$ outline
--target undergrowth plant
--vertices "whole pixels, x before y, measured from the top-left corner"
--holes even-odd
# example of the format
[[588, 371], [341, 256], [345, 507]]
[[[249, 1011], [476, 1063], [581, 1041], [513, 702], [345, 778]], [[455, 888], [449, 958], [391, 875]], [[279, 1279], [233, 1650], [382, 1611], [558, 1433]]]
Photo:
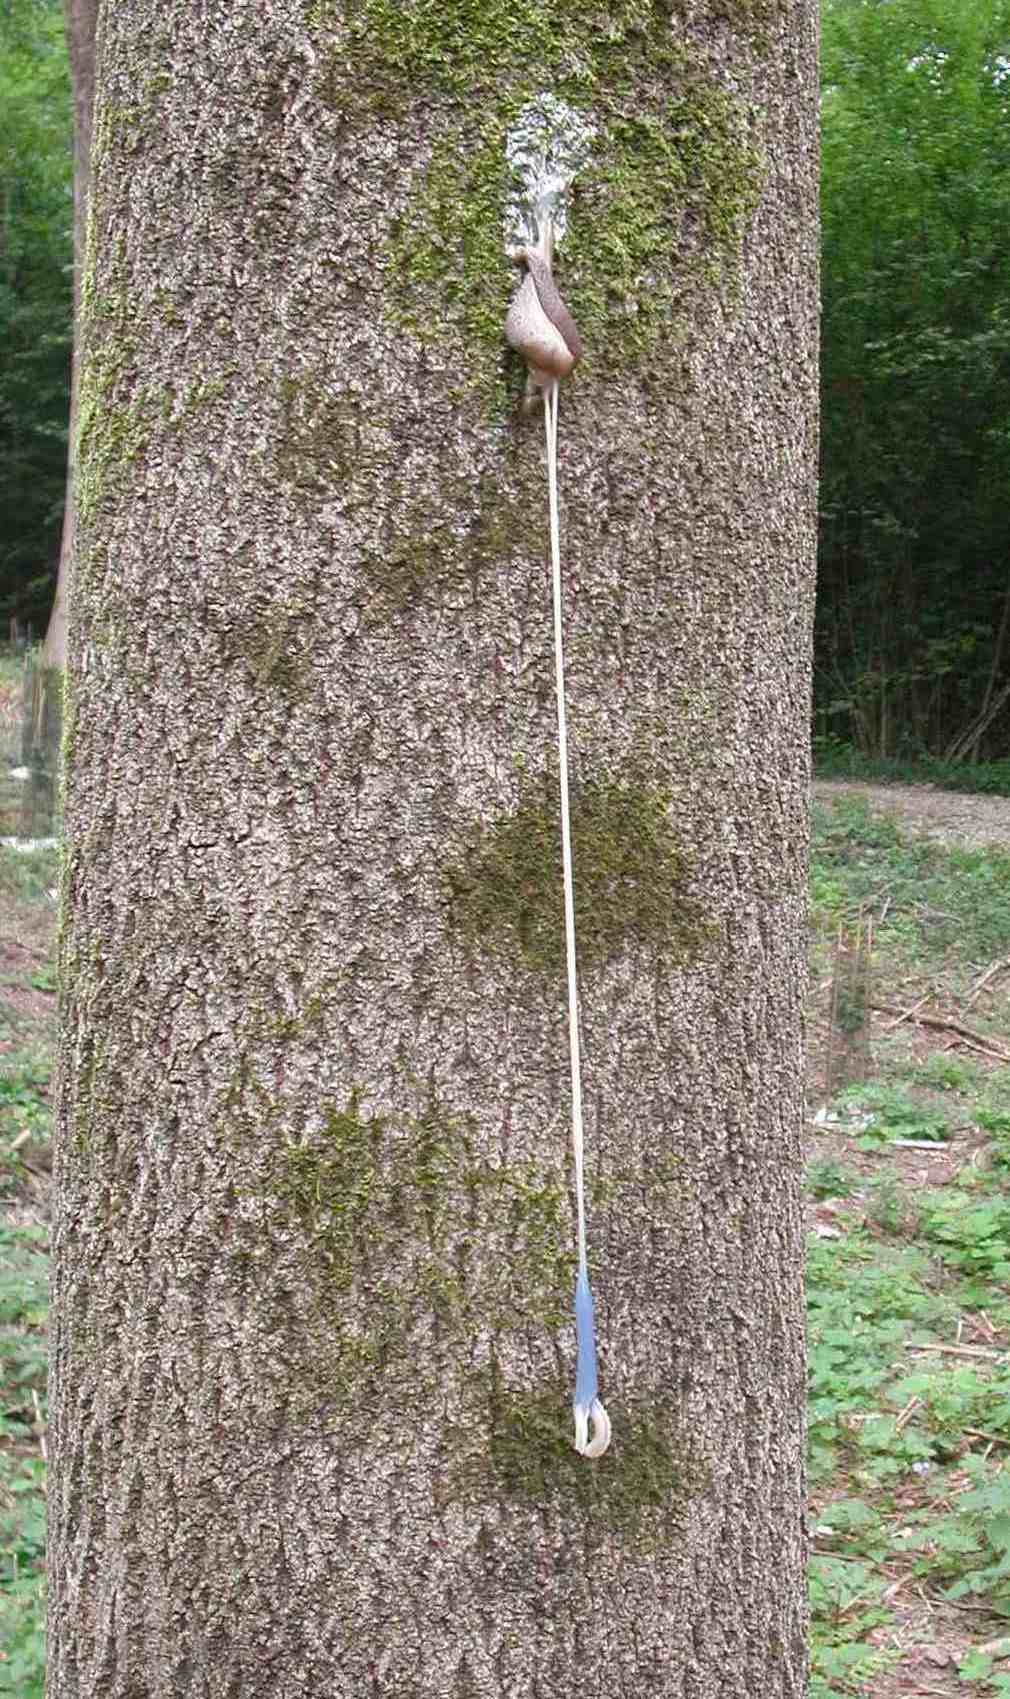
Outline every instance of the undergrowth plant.
[[847, 1087], [834, 1100], [836, 1107], [857, 1112], [858, 1142], [866, 1150], [897, 1139], [943, 1141], [949, 1133], [949, 1122], [946, 1114], [915, 1099], [899, 1087], [883, 1083], [868, 1082]]
[[861, 916], [874, 918], [876, 955], [934, 964], [951, 956], [986, 963], [1010, 952], [1010, 853], [995, 849], [952, 848], [926, 839], [906, 836], [892, 818], [874, 811], [863, 798], [846, 796], [836, 799], [830, 807], [815, 803], [813, 817], [812, 908], [816, 929], [831, 937], [840, 924], [852, 924]]
[[[808, 1168], [808, 1189], [818, 1198], [834, 1197], [831, 1236], [812, 1240], [808, 1261], [810, 1448], [815, 1548], [811, 1569], [813, 1636], [811, 1699], [867, 1699], [892, 1692], [891, 1584], [905, 1576], [936, 1612], [971, 1605], [954, 1627], [975, 1632], [978, 1648], [960, 1657], [959, 1679], [979, 1699], [1010, 1699], [1010, 1670], [1000, 1656], [1000, 1621], [1010, 1619], [1010, 1169], [1010, 1069], [972, 1051], [922, 1053], [921, 1037], [910, 1061], [892, 1039], [865, 1080], [838, 1094], [818, 1132], [852, 1155], [817, 1158]], [[904, 836], [895, 821], [848, 797], [816, 814], [812, 878], [815, 949], [820, 938], [823, 981], [839, 929], [873, 917], [873, 1001], [904, 1007], [917, 1002], [909, 984], [973, 985], [1010, 950], [1010, 858], [998, 849], [962, 851]], [[988, 1021], [994, 1053], [1003, 1047], [1001, 990], [976, 1001], [960, 1019], [984, 1035]], [[917, 1148], [925, 1143], [944, 1148], [947, 1172]], [[922, 1184], [923, 1172], [946, 1182]]]
[[45, 1422], [47, 1263], [45, 1235], [41, 1228], [0, 1226], [0, 1694], [6, 1699], [42, 1699], [44, 1688], [44, 1462], [40, 1440]]

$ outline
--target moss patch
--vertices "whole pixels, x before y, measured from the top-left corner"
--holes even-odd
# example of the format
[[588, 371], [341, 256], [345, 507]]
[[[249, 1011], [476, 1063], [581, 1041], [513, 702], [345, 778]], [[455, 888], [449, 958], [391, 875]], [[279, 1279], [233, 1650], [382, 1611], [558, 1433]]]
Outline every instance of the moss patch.
[[[338, 40], [324, 57], [324, 91], [345, 118], [402, 114], [418, 91], [443, 92], [465, 104], [500, 99], [505, 89], [526, 99], [548, 86], [572, 101], [580, 95], [650, 93], [649, 83], [684, 60], [668, 0], [617, 0], [603, 12], [595, 0], [437, 0], [323, 0], [310, 0], [305, 11], [310, 27], [322, 35], [338, 31]], [[780, 8], [780, 0], [712, 0], [712, 12], [744, 40], [764, 29]]]
[[[685, 895], [685, 861], [670, 820], [668, 794], [643, 784], [606, 779], [590, 781], [572, 796], [572, 835], [576, 918], [580, 963], [588, 967], [625, 947], [648, 942], [682, 959], [695, 954], [706, 933], [696, 907]], [[488, 826], [478, 826], [459, 860], [445, 870], [453, 923], [474, 947], [499, 952], [543, 972], [560, 970], [564, 957], [560, 823], [556, 784], [550, 781], [525, 795], [514, 812]]]
[[212, 626], [219, 641], [222, 660], [227, 665], [238, 662], [247, 669], [259, 691], [269, 692], [271, 697], [280, 699], [290, 709], [311, 695], [313, 688], [311, 638], [303, 614], [292, 601], [282, 606], [279, 598], [272, 604], [238, 606], [227, 609], [227, 618], [214, 621]]
[[355, 1094], [344, 1111], [330, 1110], [325, 1119], [323, 1139], [318, 1146], [288, 1145], [279, 1191], [308, 1235], [319, 1264], [333, 1283], [343, 1290], [350, 1285], [367, 1225], [379, 1174], [379, 1156], [384, 1124], [380, 1119], [363, 1120], [359, 1113], [359, 1100]]
[[119, 471], [139, 460], [147, 448], [150, 432], [150, 409], [143, 399], [117, 405], [114, 398], [117, 377], [127, 353], [121, 348], [117, 350], [104, 349], [89, 356], [82, 372], [78, 410], [75, 480], [78, 514], [83, 525], [91, 519], [104, 498], [111, 478]]
[[[587, 347], [582, 371], [609, 377], [647, 367], [658, 347], [676, 348], [679, 308], [698, 287], [734, 283], [743, 231], [759, 197], [763, 176], [761, 154], [750, 138], [746, 111], [736, 97], [711, 84], [698, 83], [658, 111], [614, 115], [599, 135], [592, 162], [577, 185], [573, 219], [559, 263], [559, 277]], [[461, 388], [472, 387], [493, 402], [500, 402], [506, 385], [502, 335], [504, 309], [516, 276], [504, 258], [501, 233], [502, 167], [507, 121], [488, 121], [479, 145], [462, 149], [455, 138], [437, 148], [415, 207], [391, 229], [391, 307], [397, 321], [424, 343], [435, 344], [457, 335], [463, 347]], [[518, 360], [513, 360], [516, 386], [521, 380]]]
[[651, 1521], [658, 1531], [665, 1530], [671, 1515], [681, 1514], [686, 1500], [705, 1488], [706, 1474], [689, 1446], [681, 1445], [672, 1412], [644, 1407], [609, 1410], [613, 1423], [613, 1445], [601, 1459], [588, 1462], [573, 1449], [571, 1408], [554, 1394], [504, 1390], [492, 1383], [488, 1416], [491, 1431], [490, 1466], [497, 1489], [509, 1496], [540, 1505], [553, 1503], [578, 1510], [581, 1525], [592, 1538], [616, 1531], [642, 1536]]
[[[574, 1510], [591, 1541], [618, 1532], [643, 1540], [664, 1538], [708, 1479], [703, 1459], [678, 1429], [676, 1409], [644, 1402], [613, 1408], [614, 1445], [603, 1459], [590, 1463], [574, 1452], [569, 1394], [557, 1387], [520, 1390], [504, 1386], [498, 1368], [460, 1371], [475, 1337], [550, 1332], [570, 1322], [574, 1271], [566, 1174], [529, 1163], [502, 1166], [475, 1150], [470, 1125], [443, 1113], [434, 1101], [416, 1121], [369, 1115], [356, 1092], [342, 1109], [330, 1109], [318, 1134], [281, 1150], [273, 1190], [286, 1227], [297, 1226], [311, 1251], [310, 1289], [314, 1287], [300, 1369], [293, 1362], [284, 1391], [308, 1412], [321, 1398], [334, 1415], [354, 1407], [359, 1428], [369, 1407], [385, 1398], [426, 1408], [445, 1396], [447, 1371], [463, 1403], [445, 1481], [446, 1501], [499, 1502], [503, 1494], [525, 1503]], [[238, 1247], [235, 1278], [291, 1338], [289, 1296], [270, 1271], [258, 1278], [244, 1247]]]
[[363, 469], [374, 474], [374, 456], [368, 450], [364, 398], [352, 395], [336, 396], [328, 393], [327, 374], [323, 373], [316, 384], [307, 374], [299, 378], [283, 375], [279, 385], [280, 413], [274, 458], [279, 471], [292, 483], [316, 495], [342, 484], [355, 472]]
[[[516, 280], [516, 269], [506, 258], [503, 247], [504, 149], [507, 122], [487, 119], [482, 134], [461, 147], [458, 137], [438, 143], [418, 196], [407, 215], [393, 222], [389, 237], [388, 310], [396, 323], [425, 345], [448, 344], [456, 348], [459, 377], [455, 394], [473, 390], [491, 407], [501, 411], [507, 399], [506, 359], [503, 329], [506, 305]], [[526, 380], [517, 356], [509, 355], [516, 390]]]
[[392, 496], [379, 548], [363, 550], [360, 561], [374, 616], [383, 622], [411, 610], [433, 597], [443, 598], [469, 583], [476, 598], [482, 572], [500, 569], [510, 550], [520, 545], [528, 527], [528, 509], [489, 477], [480, 478], [446, 471], [437, 485], [402, 480], [392, 471], [385, 482]]
[[[391, 231], [388, 256], [391, 309], [396, 321], [425, 343], [456, 347], [463, 386], [500, 400], [503, 380], [502, 319], [513, 277], [502, 249], [505, 135], [521, 107], [546, 87], [592, 117], [598, 132], [593, 158], [576, 183], [574, 214], [562, 258], [563, 286], [587, 345], [586, 368], [610, 373], [634, 369], [671, 343], [671, 311], [688, 288], [733, 280], [744, 227], [762, 189], [763, 159], [748, 106], [692, 65], [666, 5], [650, 0], [623, 0], [603, 16], [591, 0], [571, 0], [559, 8], [543, 0], [407, 0], [356, 0], [341, 30], [323, 4], [312, 13], [319, 30], [337, 29], [318, 91], [348, 123], [400, 118], [412, 100], [429, 89], [457, 102], [459, 119], [437, 140], [412, 206]], [[724, 0], [718, 16], [753, 46], [777, 0]]]
[[[476, 591], [482, 571], [491, 566], [498, 571], [511, 546], [521, 548], [528, 521], [528, 511], [495, 477], [477, 475], [434, 440], [421, 462], [404, 474], [402, 451], [369, 416], [367, 400], [358, 394], [328, 395], [329, 371], [282, 377], [279, 387], [275, 464], [295, 496], [313, 515], [330, 498], [348, 515], [369, 514], [358, 535], [358, 560], [371, 616], [380, 623], [469, 583]], [[380, 525], [373, 522], [375, 486], [382, 485], [386, 498]]]
[[103, 287], [100, 293], [96, 281], [97, 227], [94, 204], [90, 205], [81, 296], [81, 338], [83, 351], [76, 428], [75, 492], [79, 521], [86, 526], [102, 503], [119, 473], [142, 457], [147, 448], [157, 403], [154, 397], [138, 390], [134, 378], [138, 355], [138, 328], [136, 312], [123, 280], [127, 271], [123, 238], [110, 239], [102, 261]]
[[[362, 1114], [360, 1095], [353, 1094], [345, 1108], [328, 1110], [320, 1133], [307, 1142], [284, 1147], [273, 1188], [285, 1216], [300, 1228], [311, 1250], [326, 1330], [345, 1377], [355, 1362], [363, 1367], [406, 1357], [413, 1328], [435, 1321], [442, 1332], [470, 1335], [476, 1317], [555, 1331], [569, 1313], [575, 1271], [565, 1174], [527, 1163], [499, 1165], [474, 1151], [470, 1126], [432, 1105], [418, 1118], [405, 1123]], [[473, 1240], [483, 1247], [476, 1258], [470, 1253]], [[334, 1291], [348, 1301], [333, 1305]]]

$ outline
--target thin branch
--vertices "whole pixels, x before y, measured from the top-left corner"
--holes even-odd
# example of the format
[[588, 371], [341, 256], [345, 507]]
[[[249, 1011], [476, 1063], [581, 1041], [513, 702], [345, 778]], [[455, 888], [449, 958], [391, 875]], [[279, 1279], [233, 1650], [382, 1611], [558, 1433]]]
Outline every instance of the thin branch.
[[1005, 958], [989, 967], [977, 981], [966, 1000], [968, 1007], [972, 1004], [983, 989], [1000, 973], [1010, 967], [1010, 958]]
[[886, 1023], [883, 1030], [888, 1031], [901, 1024], [919, 1011], [930, 999], [933, 991], [929, 990], [907, 1009], [898, 1014], [891, 1020]]
[[1003, 1361], [1009, 1354], [1005, 1351], [995, 1351], [980, 1347], [952, 1345], [937, 1343], [914, 1343], [906, 1342], [905, 1349], [916, 1352], [932, 1352], [988, 1360], [996, 1362]]
[[1010, 1438], [990, 1433], [985, 1431], [972, 1428], [966, 1428], [962, 1431], [969, 1436], [979, 1438], [991, 1444], [1005, 1447], [1010, 1446]]
[[[916, 1024], [940, 1030], [955, 1032], [965, 1039], [982, 1048], [984, 1052], [1010, 1064], [1010, 1054], [996, 1048], [987, 1035], [970, 1028], [950, 1017], [920, 1014], [915, 1015]], [[874, 1004], [875, 1012], [899, 1016], [899, 1022], [909, 1017], [891, 1006]]]

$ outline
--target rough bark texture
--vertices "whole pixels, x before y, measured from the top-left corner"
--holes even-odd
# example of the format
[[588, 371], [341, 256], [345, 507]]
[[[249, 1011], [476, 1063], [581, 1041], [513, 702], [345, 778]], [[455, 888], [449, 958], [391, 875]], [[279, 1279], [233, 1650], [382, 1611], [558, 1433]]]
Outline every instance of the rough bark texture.
[[[815, 18], [811, 0], [710, 0], [678, 10], [637, 0], [602, 11], [587, 0], [301, 4], [293, 0], [118, 0], [103, 7], [79, 438], [79, 545], [70, 664], [54, 1349], [50, 1699], [338, 1696], [390, 1699], [797, 1698], [804, 1686], [800, 1104], [815, 409]], [[519, 102], [548, 87], [595, 113], [600, 137], [557, 268], [588, 353], [561, 400], [561, 457], [594, 1276], [612, 1451], [594, 1466], [571, 1450], [571, 1209], [544, 464], [539, 426], [519, 414], [523, 378], [500, 338], [511, 278], [501, 239], [503, 133]]]
[[[74, 335], [72, 356], [67, 489], [55, 599], [43, 644], [42, 667], [62, 674], [67, 658], [68, 595], [74, 543], [73, 452], [76, 424], [80, 358], [79, 312], [90, 180], [90, 163], [95, 87], [95, 46], [98, 0], [65, 0], [66, 33], [71, 73], [74, 108], [73, 242], [74, 252]], [[46, 688], [50, 698], [62, 680], [50, 680]]]

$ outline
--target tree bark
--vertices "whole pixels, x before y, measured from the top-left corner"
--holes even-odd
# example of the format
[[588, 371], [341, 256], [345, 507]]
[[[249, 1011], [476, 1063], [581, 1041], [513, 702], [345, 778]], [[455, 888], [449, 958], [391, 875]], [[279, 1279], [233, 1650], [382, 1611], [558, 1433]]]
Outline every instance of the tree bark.
[[[80, 291], [84, 256], [90, 176], [90, 162], [95, 84], [95, 42], [98, 0], [65, 0], [66, 31], [73, 92], [74, 117], [73, 230], [74, 266], [73, 284], [74, 322], [68, 448], [67, 488], [55, 598], [44, 640], [41, 659], [42, 678], [46, 680], [46, 669], [56, 669], [59, 675], [65, 669], [67, 652], [67, 600], [74, 540], [73, 471], [78, 392]], [[52, 705], [53, 685], [51, 679], [46, 685], [49, 712], [54, 711]]]
[[[606, 29], [586, 0], [471, 6], [268, 0], [209, 9], [173, 0], [118, 0], [102, 9], [77, 475], [78, 537], [69, 677], [52, 1418], [50, 1699], [224, 1698], [573, 1699], [578, 1695], [794, 1699], [805, 1690], [800, 1139], [810, 643], [814, 562], [816, 50], [813, 0], [716, 0], [685, 13], [619, 4]], [[571, 1450], [573, 1240], [544, 458], [500, 331], [513, 282], [502, 245], [504, 136], [520, 105], [546, 88], [591, 114], [598, 132], [557, 268], [588, 353], [562, 394], [560, 448], [592, 1264], [612, 1450], [595, 1464]]]

